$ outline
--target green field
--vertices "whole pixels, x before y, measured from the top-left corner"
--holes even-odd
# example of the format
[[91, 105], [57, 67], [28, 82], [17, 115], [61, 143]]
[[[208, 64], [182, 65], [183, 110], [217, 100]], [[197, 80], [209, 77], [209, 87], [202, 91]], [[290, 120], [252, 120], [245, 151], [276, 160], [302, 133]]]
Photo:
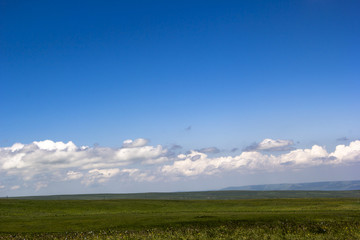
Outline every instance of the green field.
[[154, 200], [146, 199], [98, 200], [40, 200], [18, 199], [0, 199], [0, 239], [125, 239], [360, 239], [360, 201], [356, 198], [304, 198], [302, 199], [254, 199], [232, 200]]

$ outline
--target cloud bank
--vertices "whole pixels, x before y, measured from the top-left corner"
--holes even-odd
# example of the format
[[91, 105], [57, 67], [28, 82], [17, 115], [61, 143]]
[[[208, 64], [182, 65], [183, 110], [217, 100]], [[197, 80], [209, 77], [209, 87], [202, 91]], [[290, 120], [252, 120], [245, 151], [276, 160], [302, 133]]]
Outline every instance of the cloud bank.
[[[183, 176], [212, 175], [218, 173], [237, 170], [238, 171], [277, 171], [289, 168], [302, 168], [323, 165], [352, 164], [350, 163], [360, 162], [360, 141], [358, 140], [350, 143], [348, 146], [342, 145], [338, 145], [333, 153], [328, 153], [325, 148], [317, 145], [312, 146], [310, 149], [297, 149], [281, 155], [265, 154], [255, 151], [242, 152], [240, 155], [211, 158], [203, 152], [193, 151], [187, 155], [183, 154], [178, 155], [178, 159], [169, 165], [166, 165], [161, 168], [161, 173], [172, 176]], [[265, 149], [268, 149], [276, 141], [269, 141], [266, 139]], [[276, 140], [277, 146], [280, 145], [279, 140]]]
[[[140, 138], [133, 140], [127, 140], [123, 142], [122, 147], [117, 148], [101, 147], [76, 146], [73, 142], [35, 141], [29, 144], [16, 143], [9, 147], [0, 147], [0, 190], [17, 190], [31, 182], [36, 190], [47, 187], [49, 182], [70, 182], [75, 181], [86, 186], [97, 184], [105, 184], [109, 181], [120, 181], [124, 179], [137, 182], [149, 182], [167, 179], [174, 180], [181, 178], [226, 174], [226, 172], [235, 171], [242, 173], [249, 173], [261, 171], [272, 172], [281, 171], [289, 169], [303, 169], [309, 167], [327, 165], [347, 165], [360, 163], [360, 140], [353, 141], [348, 145], [338, 145], [333, 152], [328, 153], [325, 147], [315, 145], [307, 149], [293, 149], [293, 142], [289, 140], [278, 140], [266, 139], [257, 144], [234, 156], [218, 156], [221, 152], [215, 147], [187, 151], [183, 154], [176, 155], [170, 150], [160, 145], [154, 146], [148, 146], [148, 140]], [[12, 177], [18, 180], [6, 184], [4, 178], [9, 179]], [[217, 153], [216, 157], [211, 157], [213, 153]]]
[[[61, 171], [68, 170], [64, 179], [69, 180], [79, 179], [83, 177], [84, 173], [80, 172], [86, 170], [88, 174], [95, 176], [103, 175], [109, 176], [109, 174], [105, 174], [104, 170], [98, 169], [113, 169], [118, 167], [136, 163], [145, 164], [157, 164], [168, 160], [166, 156], [167, 152], [161, 145], [153, 146], [146, 146], [147, 140], [143, 139], [136, 139], [135, 141], [127, 140], [123, 142], [123, 147], [119, 148], [76, 146], [71, 140], [67, 143], [59, 142], [54, 142], [50, 140], [40, 141], [35, 141], [30, 144], [26, 144], [16, 143], [10, 147], [0, 148], [0, 159], [1, 171], [11, 175], [20, 175], [25, 181], [30, 180], [35, 176], [41, 174], [46, 174], [50, 172], [57, 173]], [[99, 183], [103, 181], [104, 177], [92, 177], [92, 179], [99, 179]], [[111, 177], [116, 174], [110, 174]]]

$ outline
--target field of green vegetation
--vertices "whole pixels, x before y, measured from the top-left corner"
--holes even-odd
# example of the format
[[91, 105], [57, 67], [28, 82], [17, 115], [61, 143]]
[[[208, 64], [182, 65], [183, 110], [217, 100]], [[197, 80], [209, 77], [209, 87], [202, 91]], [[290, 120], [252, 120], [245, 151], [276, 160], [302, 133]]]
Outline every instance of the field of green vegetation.
[[254, 199], [232, 200], [151, 200], [147, 199], [97, 200], [40, 200], [18, 199], [0, 199], [0, 239], [360, 239], [360, 201], [356, 198], [331, 198], [311, 199], [305, 198], [303, 199]]

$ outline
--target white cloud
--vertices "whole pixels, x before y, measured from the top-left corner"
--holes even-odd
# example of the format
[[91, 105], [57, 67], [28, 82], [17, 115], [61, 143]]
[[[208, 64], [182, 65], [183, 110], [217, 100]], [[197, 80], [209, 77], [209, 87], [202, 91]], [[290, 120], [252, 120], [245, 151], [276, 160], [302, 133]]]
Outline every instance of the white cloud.
[[324, 148], [317, 145], [315, 145], [310, 149], [297, 149], [289, 152], [289, 153], [281, 155], [278, 157], [282, 160], [279, 162], [284, 163], [291, 162], [297, 165], [308, 165], [306, 166], [313, 165], [318, 165], [322, 163], [324, 159], [326, 159], [330, 156]]
[[10, 149], [12, 153], [13, 152], [18, 151], [22, 149], [25, 145], [24, 145], [20, 143], [17, 143], [13, 144], [10, 148], [6, 148], [6, 149]]
[[293, 145], [293, 142], [289, 140], [278, 140], [268, 139], [264, 139], [263, 141], [259, 143], [258, 148], [260, 150], [267, 150], [281, 148]]
[[103, 183], [107, 181], [111, 178], [115, 176], [120, 173], [120, 169], [116, 168], [112, 169], [95, 169], [89, 170], [87, 176], [83, 179], [82, 183], [89, 185], [95, 182], [99, 183]]
[[20, 186], [19, 185], [15, 185], [10, 188], [12, 190], [16, 190], [20, 188]]
[[153, 181], [157, 178], [154, 176], [149, 174], [138, 169], [125, 169], [121, 170], [121, 173], [126, 174], [132, 179], [138, 182], [148, 182]]
[[247, 151], [283, 151], [290, 150], [292, 145], [294, 144], [293, 141], [289, 140], [285, 140], [277, 139], [279, 140], [268, 139], [264, 139], [263, 141], [257, 144], [254, 144], [249, 146], [244, 149]]
[[48, 186], [48, 184], [44, 182], [37, 182], [35, 185], [35, 190], [37, 191], [41, 189], [42, 188], [44, 188]]
[[281, 155], [265, 154], [256, 151], [248, 152], [242, 152], [240, 155], [232, 157], [232, 156], [212, 158], [208, 157], [206, 154], [194, 151], [186, 155], [182, 154], [178, 155], [178, 159], [171, 164], [163, 166], [161, 169], [162, 174], [178, 177], [176, 176], [186, 176], [211, 175], [220, 172], [236, 170], [249, 171], [257, 170], [266, 171], [276, 171], [288, 168], [302, 168], [320, 165], [332, 165], [349, 162], [360, 162], [360, 141], [353, 141], [349, 146], [339, 145], [334, 152], [329, 154], [323, 147], [316, 145], [309, 149], [297, 149]]
[[341, 145], [336, 146], [336, 148], [334, 152], [330, 154], [330, 157], [334, 157], [337, 159], [334, 161], [339, 162], [353, 162], [360, 161], [360, 140], [357, 140], [350, 143], [349, 146]]
[[1, 183], [0, 187], [15, 190], [28, 183], [38, 190], [45, 187], [52, 181], [77, 181], [87, 185], [105, 183], [113, 178], [125, 179], [138, 182], [149, 182], [167, 178], [172, 179], [205, 175], [223, 174], [232, 171], [238, 171], [243, 173], [259, 171], [279, 171], [287, 169], [297, 169], [315, 166], [326, 165], [352, 164], [360, 162], [360, 140], [354, 141], [347, 145], [338, 145], [333, 152], [328, 153], [324, 147], [316, 145], [306, 149], [295, 149], [282, 154], [263, 151], [282, 148], [291, 146], [292, 142], [288, 140], [276, 140], [266, 139], [259, 143], [254, 151], [245, 151], [235, 156], [221, 156], [213, 157], [208, 153], [212, 153], [214, 149], [204, 151], [198, 150], [193, 150], [186, 154], [182, 153], [176, 156], [170, 151], [160, 145], [148, 147], [146, 139], [137, 139], [133, 141], [126, 140], [121, 148], [77, 146], [72, 142], [54, 142], [50, 140], [38, 141], [28, 144], [16, 143], [9, 147], [0, 147], [0, 176], [12, 179], [11, 185], [4, 184], [4, 179], [0, 179]]
[[[193, 151], [189, 154], [186, 155], [182, 154], [178, 156], [183, 160], [176, 161], [171, 165], [167, 165], [162, 167], [161, 171], [166, 174], [175, 175], [181, 174], [182, 175], [189, 176], [200, 175], [198, 174], [209, 173], [210, 172], [206, 172], [206, 168], [213, 166], [213, 165], [208, 158], [207, 160], [207, 155], [203, 153]], [[192, 159], [196, 159], [197, 160], [192, 160]]]
[[68, 170], [65, 180], [74, 180], [79, 179], [83, 177], [83, 174], [81, 172], [69, 171]]
[[159, 157], [163, 154], [166, 153], [166, 150], [163, 150], [162, 146], [158, 145], [157, 147], [149, 146], [136, 147], [126, 148], [122, 148], [116, 151], [116, 155], [117, 159], [124, 161], [139, 160], [144, 159], [155, 159]]
[[10, 175], [21, 175], [24, 180], [31, 180], [35, 175], [58, 171], [72, 169], [77, 169], [112, 168], [131, 164], [135, 162], [142, 162], [145, 164], [150, 164], [163, 162], [167, 160], [166, 157], [167, 150], [162, 148], [162, 146], [143, 146], [146, 140], [142, 139], [136, 139], [130, 147], [115, 148], [99, 147], [92, 148], [85, 146], [78, 147], [71, 141], [67, 143], [59, 142], [54, 142], [50, 140], [38, 141], [26, 145], [17, 143], [10, 147], [4, 148], [0, 148], [0, 171], [3, 171]]
[[123, 147], [125, 148], [142, 147], [146, 145], [147, 145], [148, 141], [147, 139], [139, 138], [134, 140], [128, 139], [130, 140], [125, 140], [123, 143]]
[[67, 142], [69, 143], [58, 142], [54, 142], [50, 140], [46, 140], [44, 141], [34, 141], [33, 144], [37, 146], [40, 150], [55, 151], [55, 150], [64, 151], [64, 150], [71, 151], [75, 151], [77, 148], [75, 144], [71, 141]]

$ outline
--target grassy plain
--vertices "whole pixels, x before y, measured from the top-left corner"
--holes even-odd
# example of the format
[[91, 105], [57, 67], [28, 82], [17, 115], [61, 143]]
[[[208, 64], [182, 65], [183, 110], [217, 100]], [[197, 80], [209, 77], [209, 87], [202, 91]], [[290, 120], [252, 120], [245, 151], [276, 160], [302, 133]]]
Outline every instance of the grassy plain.
[[302, 199], [255, 199], [233, 200], [153, 200], [145, 199], [99, 200], [40, 200], [0, 199], [0, 239], [123, 239], [360, 239], [360, 201], [356, 198], [333, 198], [311, 199], [306, 198]]

